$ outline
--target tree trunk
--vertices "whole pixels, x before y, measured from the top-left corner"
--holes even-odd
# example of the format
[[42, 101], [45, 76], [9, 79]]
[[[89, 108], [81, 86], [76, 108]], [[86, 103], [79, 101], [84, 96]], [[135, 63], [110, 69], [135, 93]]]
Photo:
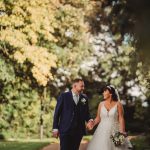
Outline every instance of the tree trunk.
[[44, 101], [46, 98], [46, 87], [44, 87], [43, 92], [41, 98], [41, 109], [40, 122], [40, 138], [42, 141], [44, 133], [43, 125], [43, 121], [44, 107]]

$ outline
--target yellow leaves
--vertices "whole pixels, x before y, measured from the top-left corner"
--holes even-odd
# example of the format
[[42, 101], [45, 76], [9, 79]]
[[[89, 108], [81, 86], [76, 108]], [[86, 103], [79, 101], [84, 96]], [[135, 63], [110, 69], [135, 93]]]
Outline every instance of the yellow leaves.
[[18, 62], [22, 64], [23, 63], [25, 63], [23, 62], [27, 59], [26, 58], [20, 51], [16, 51], [14, 55], [14, 57]]
[[80, 8], [79, 7], [77, 11], [77, 8], [72, 6], [73, 5], [67, 4], [66, 5], [62, 5], [60, 8], [60, 12], [59, 10], [58, 15], [60, 17], [58, 21], [60, 22], [61, 27], [59, 27], [60, 32], [64, 35], [66, 35], [66, 31], [67, 32], [69, 31], [71, 34], [72, 35], [67, 37], [74, 39], [78, 39], [80, 40], [87, 27], [87, 24], [85, 24], [84, 19], [84, 13], [82, 9]]
[[19, 63], [23, 63], [26, 59], [27, 60], [33, 64], [33, 67], [31, 71], [33, 75], [33, 76], [37, 81], [39, 84], [40, 85], [46, 86], [47, 82], [51, 79], [52, 81], [53, 77], [50, 71], [52, 67], [56, 67], [56, 64], [57, 58], [54, 54], [47, 52], [49, 51], [45, 48], [34, 46], [26, 46], [25, 49], [21, 50], [22, 51], [17, 51], [14, 53], [14, 57]]
[[4, 26], [13, 26], [17, 27], [18, 26], [22, 26], [24, 23], [24, 18], [21, 17], [23, 16], [18, 16], [17, 14], [13, 14], [9, 16], [6, 14], [5, 14], [1, 17], [0, 18], [0, 24]]
[[28, 31], [28, 38], [32, 44], [36, 44], [38, 41], [38, 35], [32, 30], [31, 29], [29, 33]]
[[6, 14], [2, 15], [4, 16], [0, 16], [0, 25], [6, 26], [10, 26], [11, 24], [11, 22], [9, 22], [8, 15]]
[[[40, 47], [33, 45], [29, 45], [29, 41], [28, 43], [27, 38], [27, 36], [20, 31], [18, 30], [8, 29], [6, 30], [2, 30], [2, 32], [0, 34], [0, 40], [3, 41], [8, 42], [9, 44], [15, 48], [17, 48], [17, 51], [14, 52], [14, 59], [17, 60], [18, 63], [23, 63], [27, 60], [33, 64], [33, 67], [31, 71], [33, 73], [33, 77], [36, 79], [39, 84], [45, 86], [49, 80], [49, 79], [53, 79], [51, 74], [50, 71], [52, 67], [56, 67], [56, 60], [57, 60], [56, 56], [48, 52], [48, 49], [41, 47]], [[31, 37], [32, 38], [31, 40], [34, 45], [37, 41], [37, 37], [35, 33], [34, 35], [34, 32], [29, 32], [30, 34], [30, 36], [28, 36], [28, 38]]]
[[[91, 0], [67, 0], [68, 3], [75, 7], [84, 8], [87, 4], [88, 6], [88, 2]], [[61, 0], [61, 3], [66, 3], [66, 0]]]
[[9, 28], [6, 29], [8, 30], [1, 30], [0, 35], [0, 40], [3, 41], [7, 42], [12, 46], [16, 48], [18, 47], [20, 48], [24, 47], [24, 45], [28, 44], [28, 42], [26, 38], [27, 38], [25, 34], [24, 34], [20, 31], [15, 29]]
[[33, 67], [31, 71], [32, 71], [33, 75], [33, 76], [37, 81], [39, 84], [39, 85], [46, 86], [48, 81], [49, 81], [49, 78], [51, 78], [51, 74], [49, 73], [50, 74], [45, 74], [48, 76], [43, 75], [42, 72], [39, 71], [40, 68], [34, 67]]
[[[55, 63], [52, 63], [53, 61], [51, 62], [51, 60], [51, 59], [55, 61], [56, 61], [56, 56], [48, 52], [49, 51], [45, 48], [36, 46], [26, 46], [24, 52], [24, 53], [29, 60], [33, 63], [36, 64], [41, 63], [45, 63], [43, 64], [48, 65], [50, 61], [51, 63], [53, 67], [55, 67]], [[46, 59], [43, 59], [44, 58]]]
[[2, 0], [0, 0], [0, 10], [5, 10], [5, 6]]
[[54, 109], [56, 105], [56, 100], [54, 99], [53, 98], [50, 102], [50, 108]]
[[60, 4], [60, 0], [51, 0], [51, 4], [57, 8], [60, 7], [61, 3]]
[[[2, 2], [6, 11], [5, 15], [0, 17], [0, 24], [2, 27], [0, 34], [0, 39], [3, 43], [7, 43], [8, 53], [16, 62], [26, 65], [29, 63], [23, 63], [27, 61], [32, 65], [31, 71], [33, 76], [39, 84], [45, 86], [49, 80], [54, 79], [51, 72], [51, 68], [56, 67], [57, 57], [60, 59], [58, 60], [62, 66], [66, 66], [70, 69], [76, 68], [77, 65], [81, 59], [80, 56], [82, 50], [78, 47], [80, 42], [84, 43], [83, 35], [88, 26], [84, 23], [84, 4], [89, 0], [78, 0], [76, 1], [70, 0], [68, 4], [64, 2], [57, 0], [24, 0], [26, 1], [18, 0], [14, 0], [9, 4], [5, 5], [5, 1]], [[63, 45], [59, 52], [57, 52], [57, 48], [56, 42], [58, 42], [58, 45]], [[14, 51], [9, 54], [12, 49]], [[56, 55], [52, 54], [53, 51]], [[86, 52], [85, 48], [83, 51]], [[67, 55], [68, 57], [64, 59]], [[9, 12], [9, 15], [6, 14]]]
[[[43, 40], [50, 42], [55, 42], [59, 41], [53, 36], [54, 31], [55, 19], [55, 10], [51, 2], [55, 2], [52, 0], [42, 0], [44, 1], [38, 0], [31, 0], [33, 1], [28, 0], [24, 1], [20, 0], [14, 0], [11, 5], [6, 7], [11, 7], [12, 12], [8, 16], [7, 13], [1, 17], [0, 18], [0, 24], [1, 26], [5, 26], [6, 28], [1, 30], [0, 35], [0, 41], [4, 41], [2, 42], [7, 43], [13, 47], [14, 53], [13, 52], [13, 57], [17, 62], [22, 64], [26, 61], [30, 62], [33, 66], [31, 70], [33, 76], [37, 81], [39, 85], [41, 85], [45, 86], [50, 79], [51, 79], [52, 81], [53, 77], [51, 73], [51, 68], [56, 66], [57, 57], [54, 54], [50, 53], [50, 50], [39, 45], [41, 36]], [[5, 2], [2, 2], [5, 11], [5, 6]]]
[[[57, 41], [53, 35], [51, 34], [54, 33], [54, 28], [52, 26], [52, 22], [54, 22], [55, 21], [54, 16], [54, 12], [50, 6], [48, 5], [47, 7], [46, 5], [43, 7], [37, 6], [35, 7], [31, 6], [27, 7], [27, 11], [29, 14], [28, 19], [29, 19], [31, 23], [28, 27], [27, 25], [27, 29], [25, 28], [24, 30], [31, 29], [35, 32], [40, 34], [44, 36], [42, 37], [46, 39], [44, 40], [52, 41], [56, 42]], [[35, 41], [34, 39], [33, 41]]]
[[27, 17], [27, 15], [25, 11], [17, 4], [15, 5], [14, 6], [12, 11], [12, 15], [13, 13], [14, 15], [20, 17], [18, 18], [22, 18], [23, 16], [23, 18]]

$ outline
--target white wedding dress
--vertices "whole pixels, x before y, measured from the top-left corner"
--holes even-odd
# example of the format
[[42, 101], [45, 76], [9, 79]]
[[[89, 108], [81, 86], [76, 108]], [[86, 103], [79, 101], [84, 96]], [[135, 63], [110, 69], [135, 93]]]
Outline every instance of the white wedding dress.
[[109, 110], [109, 113], [107, 110], [104, 104], [104, 102], [102, 102], [100, 115], [101, 121], [98, 126], [94, 134], [92, 139], [89, 143], [87, 149], [88, 150], [129, 150], [129, 145], [130, 147], [132, 146], [130, 142], [126, 137], [126, 139], [125, 143], [120, 147], [116, 147], [112, 141], [112, 139], [110, 137], [114, 132], [119, 131], [118, 113], [117, 108], [117, 104]]

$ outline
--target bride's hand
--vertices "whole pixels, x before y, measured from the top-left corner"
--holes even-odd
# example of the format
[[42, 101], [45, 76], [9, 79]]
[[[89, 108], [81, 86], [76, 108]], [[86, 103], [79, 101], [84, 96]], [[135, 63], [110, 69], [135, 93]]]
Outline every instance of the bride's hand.
[[94, 121], [89, 121], [86, 126], [86, 127], [88, 130], [92, 130], [94, 126]]
[[127, 132], [122, 132], [120, 133], [124, 134], [125, 138], [126, 137], [128, 136]]

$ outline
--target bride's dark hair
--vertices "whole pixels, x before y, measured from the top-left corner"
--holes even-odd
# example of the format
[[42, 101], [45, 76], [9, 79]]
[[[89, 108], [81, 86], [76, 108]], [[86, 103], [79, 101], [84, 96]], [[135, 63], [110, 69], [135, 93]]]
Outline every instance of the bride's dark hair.
[[114, 101], [118, 101], [119, 99], [117, 94], [115, 88], [109, 85], [105, 87], [104, 87], [103, 91], [109, 90], [108, 91], [112, 94], [112, 98]]

